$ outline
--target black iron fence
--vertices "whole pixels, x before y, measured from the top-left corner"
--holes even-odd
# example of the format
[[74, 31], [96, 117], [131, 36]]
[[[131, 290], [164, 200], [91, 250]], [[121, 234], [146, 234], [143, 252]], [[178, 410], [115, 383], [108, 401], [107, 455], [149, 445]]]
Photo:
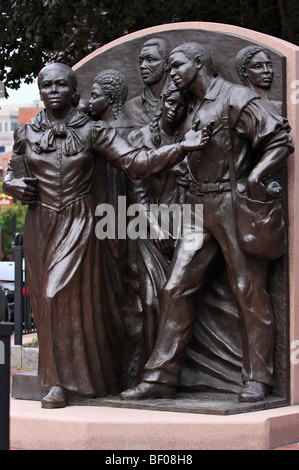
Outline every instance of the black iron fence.
[[9, 422], [10, 400], [10, 338], [13, 331], [13, 323], [8, 323], [0, 322], [0, 450], [9, 450]]
[[13, 251], [14, 255], [15, 269], [14, 303], [14, 341], [15, 345], [22, 345], [22, 336], [36, 331], [33, 314], [31, 307], [30, 299], [26, 277], [26, 269], [24, 260], [23, 245], [23, 238], [20, 234], [16, 234]]

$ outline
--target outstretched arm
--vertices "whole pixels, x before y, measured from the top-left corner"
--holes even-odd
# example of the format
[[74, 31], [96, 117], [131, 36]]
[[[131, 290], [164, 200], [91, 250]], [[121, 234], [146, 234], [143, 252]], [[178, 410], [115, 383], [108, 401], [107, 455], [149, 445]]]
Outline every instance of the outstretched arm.
[[207, 145], [211, 137], [212, 129], [212, 124], [201, 130], [192, 130], [188, 132], [182, 142], [177, 144], [164, 146], [158, 149], [150, 150], [137, 149], [131, 146], [119, 136], [115, 130], [102, 126], [95, 126], [93, 132], [94, 149], [97, 154], [103, 157], [113, 165], [127, 173], [133, 178], [140, 179], [146, 178], [153, 174], [158, 173], [164, 169], [170, 168], [182, 160], [188, 152], [202, 148]]

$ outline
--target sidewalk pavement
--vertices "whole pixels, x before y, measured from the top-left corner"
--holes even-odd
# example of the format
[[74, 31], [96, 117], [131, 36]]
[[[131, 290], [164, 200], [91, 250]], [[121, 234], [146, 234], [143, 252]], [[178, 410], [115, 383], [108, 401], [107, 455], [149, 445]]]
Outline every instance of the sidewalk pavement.
[[296, 444], [291, 444], [281, 447], [280, 447], [274, 450], [299, 450], [299, 443], [294, 443]]

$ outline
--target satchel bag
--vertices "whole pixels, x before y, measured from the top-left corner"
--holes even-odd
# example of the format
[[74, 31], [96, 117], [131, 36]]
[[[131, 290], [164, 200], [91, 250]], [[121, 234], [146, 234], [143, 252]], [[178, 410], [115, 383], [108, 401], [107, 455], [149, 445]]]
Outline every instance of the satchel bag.
[[281, 198], [275, 198], [264, 201], [250, 199], [248, 196], [239, 192], [236, 183], [231, 140], [230, 133], [229, 119], [224, 117], [224, 128], [226, 131], [226, 139], [225, 148], [227, 160], [229, 167], [230, 179], [235, 218], [236, 235], [241, 249], [247, 254], [262, 257], [271, 260], [278, 259], [284, 252], [286, 248], [286, 230], [284, 218], [282, 202]]

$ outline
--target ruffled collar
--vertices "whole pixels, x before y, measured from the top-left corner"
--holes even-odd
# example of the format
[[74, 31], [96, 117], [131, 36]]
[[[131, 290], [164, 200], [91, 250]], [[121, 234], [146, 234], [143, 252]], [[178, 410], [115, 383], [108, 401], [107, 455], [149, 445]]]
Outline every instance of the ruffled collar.
[[49, 116], [46, 110], [42, 110], [31, 120], [30, 125], [35, 132], [41, 133], [41, 136], [39, 140], [34, 142], [35, 147], [34, 149], [36, 153], [51, 152], [56, 150], [56, 138], [63, 138], [63, 153], [67, 156], [71, 156], [77, 154], [84, 149], [85, 143], [79, 134], [75, 129], [80, 128], [90, 121], [88, 116], [72, 107], [63, 124], [54, 123]]

